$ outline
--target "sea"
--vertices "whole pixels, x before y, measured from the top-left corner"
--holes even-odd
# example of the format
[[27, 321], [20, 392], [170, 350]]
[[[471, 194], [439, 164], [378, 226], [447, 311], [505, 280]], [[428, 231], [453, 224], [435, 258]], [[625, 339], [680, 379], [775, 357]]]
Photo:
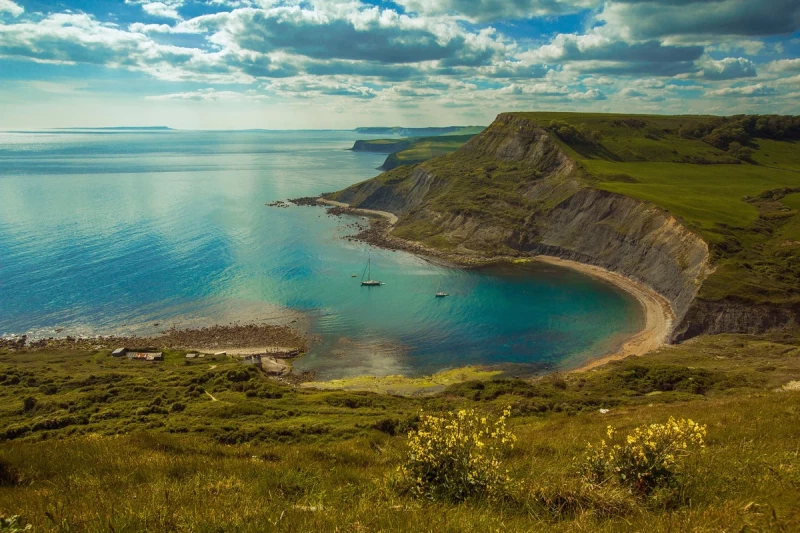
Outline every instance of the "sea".
[[[256, 322], [289, 323], [308, 332], [311, 351], [294, 362], [297, 371], [315, 371], [319, 380], [366, 375], [423, 375], [467, 365], [489, 365], [517, 373], [535, 373], [572, 367], [612, 350], [624, 337], [640, 329], [644, 318], [636, 299], [612, 285], [566, 268], [537, 264], [469, 269], [450, 268], [401, 251], [389, 251], [345, 239], [356, 232], [360, 217], [328, 215], [324, 207], [269, 207], [268, 202], [338, 190], [376, 175], [385, 155], [349, 151], [355, 140], [371, 137], [349, 131], [50, 130], [0, 133], [0, 334], [39, 336], [151, 333], [168, 328]], [[359, 282], [369, 258], [372, 277], [385, 283], [379, 287], [361, 287]], [[439, 287], [450, 296], [435, 298]]]

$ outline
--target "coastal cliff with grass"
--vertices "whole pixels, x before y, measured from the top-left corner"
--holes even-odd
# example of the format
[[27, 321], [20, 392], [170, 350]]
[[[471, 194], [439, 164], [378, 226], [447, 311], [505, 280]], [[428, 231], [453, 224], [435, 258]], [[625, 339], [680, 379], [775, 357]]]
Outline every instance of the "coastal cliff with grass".
[[800, 224], [797, 201], [800, 196], [800, 159], [797, 154], [800, 118], [777, 116], [661, 116], [553, 113], [506, 113], [453, 153], [395, 169], [329, 196], [354, 207], [391, 212], [399, 217], [391, 235], [455, 256], [478, 257], [548, 255], [599, 266], [650, 286], [670, 303], [674, 317], [670, 340], [679, 341], [707, 333], [753, 333], [796, 326], [800, 321]]
[[[798, 121], [788, 117], [649, 117], [618, 115], [506, 114], [453, 153], [397, 168], [335, 194], [327, 200], [359, 207], [361, 213], [391, 212], [391, 238], [467, 263], [545, 255], [595, 268], [651, 288], [674, 315], [668, 331], [676, 344], [661, 343], [644, 357], [628, 357], [601, 365], [519, 379], [503, 368], [459, 367], [431, 376], [362, 377], [324, 383], [289, 371], [292, 359], [314, 341], [292, 327], [260, 324], [167, 331], [156, 337], [4, 339], [0, 343], [0, 532], [43, 531], [305, 532], [624, 531], [796, 531], [800, 525], [800, 329], [797, 325], [800, 169], [795, 152]], [[160, 353], [154, 360], [114, 356], [117, 346]]]
[[[401, 138], [387, 138], [364, 140], [357, 140], [351, 149], [352, 151], [363, 152], [383, 153], [388, 154], [386, 159], [379, 169], [384, 170], [390, 170], [400, 166], [417, 164], [439, 156], [449, 154], [456, 150], [485, 128], [477, 126], [468, 126], [470, 127], [444, 129], [439, 135]], [[387, 132], [392, 132], [398, 129], [391, 129]], [[409, 131], [426, 131], [422, 129]]]

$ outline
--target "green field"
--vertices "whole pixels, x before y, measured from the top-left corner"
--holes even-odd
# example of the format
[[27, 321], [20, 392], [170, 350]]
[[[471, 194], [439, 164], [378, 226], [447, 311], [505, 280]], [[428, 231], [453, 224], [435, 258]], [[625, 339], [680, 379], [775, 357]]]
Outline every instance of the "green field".
[[476, 134], [474, 132], [461, 135], [444, 135], [436, 137], [427, 137], [411, 139], [411, 144], [406, 148], [397, 152], [390, 154], [382, 166], [383, 169], [390, 170], [399, 166], [417, 164], [428, 160], [432, 158], [451, 153], [457, 150]]
[[[721, 531], [791, 531], [800, 526], [800, 424], [800, 391], [786, 385], [800, 376], [800, 346], [796, 337], [724, 336], [698, 339], [586, 373], [553, 375], [530, 381], [500, 379], [453, 384], [437, 396], [412, 398], [352, 392], [309, 391], [276, 382], [229, 359], [184, 364], [182, 352], [167, 352], [163, 364], [149, 364], [111, 358], [107, 351], [7, 353], [0, 356], [0, 515], [19, 515], [37, 531], [497, 531]], [[490, 415], [511, 404], [510, 428], [518, 437], [518, 447], [505, 459], [517, 489], [501, 501], [471, 500], [463, 504], [421, 500], [403, 492], [397, 471], [407, 453], [405, 432], [415, 427], [420, 408], [432, 413], [471, 407]], [[707, 449], [693, 458], [676, 488], [644, 500], [610, 486], [584, 485], [575, 466], [589, 442], [604, 438], [607, 424], [626, 431], [640, 424], [663, 422], [670, 416], [689, 417], [708, 426]]]
[[599, 143], [560, 140], [568, 151], [584, 168], [592, 180], [589, 185], [650, 202], [669, 211], [709, 243], [717, 269], [701, 288], [700, 297], [712, 300], [731, 297], [759, 303], [792, 303], [800, 301], [800, 246], [797, 242], [800, 228], [800, 215], [789, 199], [758, 196], [772, 190], [786, 188], [800, 190], [800, 152], [795, 139], [779, 140], [752, 137], [744, 147], [750, 150], [749, 160], [733, 158], [732, 153], [709, 144], [708, 140], [682, 135], [682, 131], [719, 118], [690, 116], [659, 116], [524, 114], [529, 119], [546, 126], [555, 119], [599, 133]]

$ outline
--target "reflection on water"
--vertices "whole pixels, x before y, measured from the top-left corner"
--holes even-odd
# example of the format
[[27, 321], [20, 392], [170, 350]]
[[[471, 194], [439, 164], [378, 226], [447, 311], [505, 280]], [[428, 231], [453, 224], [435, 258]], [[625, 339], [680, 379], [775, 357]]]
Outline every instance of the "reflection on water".
[[[256, 320], [294, 320], [302, 313], [315, 340], [310, 354], [296, 362], [297, 369], [316, 369], [322, 379], [359, 374], [425, 373], [468, 363], [556, 364], [568, 358], [584, 358], [608, 348], [618, 335], [638, 329], [641, 319], [635, 300], [611, 286], [570, 271], [546, 265], [464, 271], [435, 265], [405, 253], [379, 250], [340, 238], [352, 232], [351, 219], [328, 216], [323, 209], [310, 207], [268, 208], [265, 202], [335, 190], [372, 176], [384, 155], [345, 151], [358, 136], [348, 132], [166, 132], [115, 134], [0, 134], [0, 333], [50, 332], [105, 333], [153, 328], [152, 323], [183, 325]], [[360, 287], [358, 276], [371, 256], [374, 277], [386, 283], [378, 288]], [[451, 296], [438, 299], [433, 296], [440, 284]]]

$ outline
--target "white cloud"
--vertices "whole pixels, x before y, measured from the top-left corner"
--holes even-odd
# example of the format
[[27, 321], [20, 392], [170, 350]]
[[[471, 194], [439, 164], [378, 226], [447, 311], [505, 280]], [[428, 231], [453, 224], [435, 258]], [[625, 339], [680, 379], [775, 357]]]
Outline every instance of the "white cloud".
[[766, 65], [766, 69], [771, 72], [779, 73], [788, 72], [800, 72], [800, 58], [795, 58], [793, 59], [786, 59], [778, 60], [771, 62]]
[[207, 88], [193, 91], [151, 96], [147, 96], [146, 99], [155, 101], [174, 100], [182, 100], [208, 102], [250, 102], [267, 100], [269, 96], [257, 93], [254, 89], [243, 92], [229, 91], [219, 91], [213, 88]]
[[126, 3], [133, 4], [140, 4], [145, 12], [152, 16], [178, 20], [182, 20], [182, 18], [178, 12], [177, 9], [183, 6], [184, 2], [183, 0], [125, 0]]
[[725, 97], [729, 96], [734, 97], [763, 97], [777, 95], [777, 90], [772, 87], [760, 83], [758, 84], [740, 87], [730, 87], [706, 92], [707, 96], [720, 96]]
[[607, 98], [606, 94], [599, 90], [594, 88], [583, 92], [576, 92], [569, 95], [569, 100], [582, 101], [593, 101], [606, 100]]
[[756, 65], [751, 60], [740, 57], [738, 58], [725, 58], [721, 60], [715, 60], [708, 58], [701, 63], [703, 69], [700, 74], [703, 77], [710, 80], [727, 80], [740, 78], [757, 77]]
[[139, 22], [130, 24], [128, 28], [130, 32], [141, 33], [170, 33], [175, 29], [171, 26], [166, 24], [144, 24]]
[[687, 0], [607, 0], [597, 18], [606, 23], [608, 30], [628, 39], [647, 39], [671, 37], [692, 36], [703, 41], [718, 40], [720, 36], [764, 36], [791, 33], [800, 28], [800, 2], [793, 0], [707, 0], [700, 1]]
[[426, 15], [448, 15], [478, 22], [489, 22], [510, 19], [525, 19], [574, 13], [589, 8], [597, 7], [601, 0], [448, 0], [394, 0], [395, 3], [402, 6], [408, 11]]
[[20, 6], [11, 0], [0, 0], [0, 13], [6, 12], [11, 14], [12, 16], [17, 17], [24, 12], [24, 8]]

